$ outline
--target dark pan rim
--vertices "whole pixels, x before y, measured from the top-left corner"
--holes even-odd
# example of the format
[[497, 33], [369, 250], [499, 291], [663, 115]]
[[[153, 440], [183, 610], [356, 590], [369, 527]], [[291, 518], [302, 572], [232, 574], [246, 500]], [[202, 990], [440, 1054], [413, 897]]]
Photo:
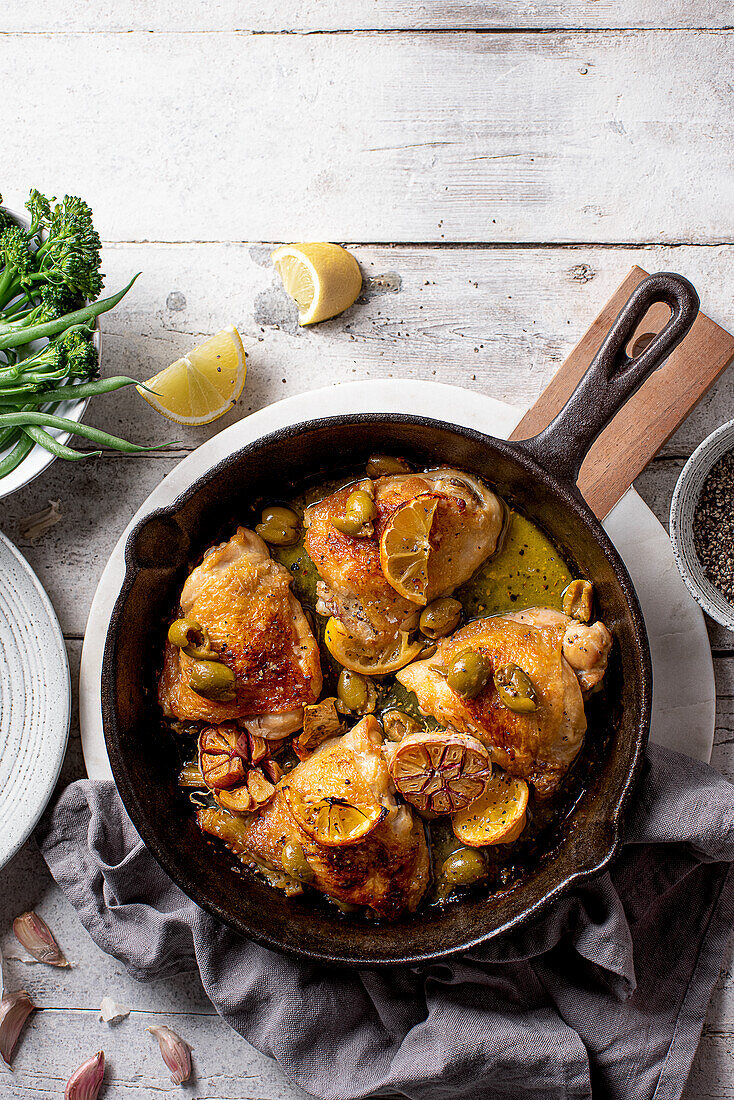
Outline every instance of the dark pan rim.
[[[197, 905], [245, 937], [265, 947], [307, 962], [366, 969], [412, 966], [454, 957], [479, 947], [514, 928], [524, 925], [576, 886], [596, 877], [614, 860], [622, 845], [622, 817], [641, 772], [650, 725], [652, 692], [652, 670], [646, 628], [635, 589], [623, 561], [601, 525], [576, 488], [556, 479], [523, 450], [521, 443], [512, 443], [448, 421], [402, 413], [357, 413], [303, 421], [270, 432], [231, 453], [198, 478], [171, 503], [144, 515], [128, 535], [125, 550], [125, 576], [110, 618], [103, 654], [101, 692], [104, 735], [116, 786], [126, 810], [145, 845], [175, 884]], [[497, 450], [525, 468], [529, 477], [538, 481], [561, 497], [576, 519], [588, 528], [612, 567], [630, 613], [635, 641], [639, 694], [639, 721], [627, 778], [606, 822], [610, 839], [588, 854], [580, 867], [563, 878], [557, 885], [505, 922], [444, 949], [408, 952], [400, 957], [361, 957], [285, 945], [276, 937], [229, 914], [192, 881], [183, 882], [175, 862], [140, 803], [117, 738], [115, 704], [110, 688], [115, 661], [121, 613], [138, 572], [132, 549], [141, 531], [152, 519], [173, 517], [205, 486], [221, 476], [245, 454], [253, 453], [271, 442], [292, 439], [305, 432], [343, 427], [352, 424], [405, 424], [441, 428], [481, 446]]]

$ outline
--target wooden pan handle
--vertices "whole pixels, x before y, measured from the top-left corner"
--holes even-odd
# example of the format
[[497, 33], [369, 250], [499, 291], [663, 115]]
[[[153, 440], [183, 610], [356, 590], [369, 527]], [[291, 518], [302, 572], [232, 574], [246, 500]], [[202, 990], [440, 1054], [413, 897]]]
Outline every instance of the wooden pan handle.
[[[700, 311], [688, 335], [617, 414], [591, 447], [581, 467], [577, 484], [585, 499], [600, 520], [604, 517], [691, 411], [734, 357], [734, 337]], [[531, 409], [527, 412], [509, 438], [516, 440], [527, 439], [540, 433], [556, 416], [567, 402], [601, 346], [614, 320], [635, 288], [648, 276], [640, 267], [634, 267], [565, 361]], [[670, 317], [670, 308], [659, 303], [652, 307], [639, 323], [627, 347], [630, 354], [637, 355], [664, 328]]]

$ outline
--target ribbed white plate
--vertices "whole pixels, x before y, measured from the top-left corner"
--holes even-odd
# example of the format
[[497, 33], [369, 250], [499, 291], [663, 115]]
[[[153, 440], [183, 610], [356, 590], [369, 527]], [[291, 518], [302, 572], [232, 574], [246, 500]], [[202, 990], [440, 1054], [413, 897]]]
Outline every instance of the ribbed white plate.
[[12, 858], [32, 832], [53, 792], [65, 753], [69, 730], [71, 697], [69, 667], [62, 633], [50, 600], [29, 565], [15, 547], [0, 532], [0, 869]]
[[[405, 412], [454, 423], [507, 438], [525, 411], [478, 393], [439, 383], [402, 380], [370, 380], [339, 385], [305, 393], [277, 402], [225, 429], [184, 459], [154, 490], [130, 522], [114, 550], [100, 580], [89, 615], [82, 656], [80, 676], [80, 718], [83, 753], [89, 778], [112, 778], [101, 721], [101, 678], [102, 658], [110, 617], [125, 575], [124, 549], [128, 533], [144, 515], [173, 501], [216, 464], [236, 450], [277, 429], [309, 419], [358, 412]], [[711, 652], [703, 614], [685, 587], [676, 569], [667, 533], [634, 489], [628, 490], [603, 523], [630, 572], [642, 606], [650, 640], [654, 683], [651, 740], [695, 758], [709, 762], [713, 744], [716, 699]]]

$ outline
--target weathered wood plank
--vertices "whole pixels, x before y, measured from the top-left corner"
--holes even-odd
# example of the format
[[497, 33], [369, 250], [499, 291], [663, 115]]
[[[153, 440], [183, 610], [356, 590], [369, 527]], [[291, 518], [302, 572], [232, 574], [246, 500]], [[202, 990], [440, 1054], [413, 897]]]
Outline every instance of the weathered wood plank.
[[[103, 320], [104, 373], [149, 377], [210, 333], [233, 321], [242, 333], [249, 359], [248, 381], [238, 406], [227, 417], [205, 428], [186, 429], [169, 424], [132, 391], [120, 391], [93, 404], [87, 421], [151, 446], [178, 439], [189, 450], [237, 419], [278, 399], [323, 386], [359, 379], [406, 377], [453, 383], [521, 406], [532, 403], [635, 261], [649, 270], [674, 269], [691, 278], [701, 293], [702, 308], [724, 327], [734, 330], [734, 304], [731, 294], [734, 247], [636, 248], [503, 248], [353, 247], [367, 280], [361, 300], [343, 316], [317, 326], [299, 328], [296, 312], [269, 260], [270, 244], [117, 245], [105, 247], [104, 262], [108, 289], [117, 288], [137, 269], [144, 272], [127, 298]], [[725, 416], [734, 402], [734, 371], [729, 371], [670, 441], [664, 454], [687, 455]]]
[[[82, 1061], [99, 1049], [104, 1049], [106, 1057], [105, 1096], [124, 1099], [179, 1094], [193, 1100], [306, 1100], [308, 1094], [289, 1083], [276, 1064], [258, 1053], [218, 1019], [181, 1013], [170, 1017], [138, 1011], [114, 1026], [100, 1022], [96, 1011], [82, 1010], [71, 1012], [45, 1008], [31, 1017], [14, 1059], [12, 1076], [4, 1064], [0, 1072], [0, 1095], [17, 1100], [44, 1100], [61, 1096], [67, 1079]], [[157, 1043], [145, 1028], [158, 1023], [166, 1023], [181, 1034], [193, 1047], [194, 1076], [184, 1091], [175, 1088], [160, 1055]]]
[[734, 1034], [728, 1029], [724, 1032], [716, 1032], [704, 1031], [682, 1100], [730, 1100], [734, 1095]]
[[[38, 34], [33, 37], [33, 66], [44, 78], [28, 83], [28, 38], [19, 34], [0, 39], [0, 61], [4, 76], [4, 188], [13, 194], [34, 186], [80, 192], [95, 206], [103, 236], [118, 240], [336, 239], [357, 241], [514, 242], [522, 241], [721, 242], [734, 237], [734, 207], [729, 152], [734, 134], [728, 75], [734, 34], [724, 31], [678, 31], [669, 33], [445, 34], [261, 35], [203, 34], [193, 44], [190, 34]], [[29, 127], [44, 134], [43, 142], [28, 141]]]
[[[145, 457], [138, 463], [122, 463], [118, 457], [106, 456], [91, 463], [65, 463], [63, 469], [57, 462], [51, 467], [40, 491], [35, 490], [38, 480], [0, 505], [0, 523], [9, 536], [19, 545], [50, 596], [64, 631], [69, 635], [79, 637], [83, 635], [89, 608], [97, 583], [117, 539], [134, 513], [161, 479], [175, 465], [176, 459], [153, 461]], [[18, 537], [18, 521], [22, 516], [45, 506], [49, 499], [60, 499], [64, 518], [33, 546]]]
[[355, 0], [327, 0], [302, 3], [292, 0], [276, 5], [262, 5], [253, 0], [212, 0], [205, 5], [193, 0], [176, 3], [170, 0], [153, 5], [138, 3], [117, 5], [109, 9], [90, 0], [83, 0], [70, 9], [59, 0], [51, 0], [31, 8], [21, 0], [12, 0], [3, 13], [4, 30], [20, 32], [54, 30], [64, 31], [167, 30], [172, 26], [189, 31], [253, 30], [262, 31], [329, 31], [371, 29], [387, 30], [402, 29], [437, 30], [464, 28], [479, 30], [502, 30], [512, 28], [620, 28], [719, 27], [732, 25], [727, 5], [713, 0], [692, 5], [682, 0], [671, 0], [663, 5], [647, 0], [553, 0], [540, 4], [529, 4], [521, 0], [501, 0], [480, 4], [465, 0], [442, 3], [413, 0], [375, 0], [368, 4]]
[[[342, 318], [314, 328], [298, 329], [293, 309], [268, 261], [269, 247], [262, 245], [166, 245], [155, 247], [120, 245], [106, 249], [105, 264], [111, 288], [140, 266], [146, 269], [131, 295], [107, 321], [104, 346], [105, 372], [150, 376], [203, 337], [233, 319], [244, 334], [249, 356], [249, 376], [242, 400], [227, 418], [205, 429], [180, 429], [157, 415], [133, 392], [120, 392], [94, 403], [87, 420], [116, 433], [154, 446], [176, 438], [187, 451], [234, 419], [279, 397], [356, 378], [417, 377], [457, 383], [515, 403], [531, 403], [628, 268], [631, 258], [640, 259], [648, 269], [677, 268], [699, 285], [705, 307], [722, 325], [734, 326], [730, 282], [733, 248], [634, 249], [505, 249], [355, 248], [368, 280], [363, 300]], [[73, 467], [57, 462], [42, 478], [0, 504], [0, 525], [21, 545], [47, 587], [68, 633], [82, 635], [94, 587], [117, 537], [149, 492], [178, 460], [175, 456], [108, 457]], [[731, 370], [667, 446], [667, 454], [687, 454], [725, 416], [733, 395]], [[682, 463], [672, 459], [652, 466], [637, 482], [666, 526], [671, 492]], [[19, 535], [19, 520], [58, 497], [66, 518], [36, 546], [25, 546]], [[731, 638], [713, 627], [715, 645], [731, 646]]]

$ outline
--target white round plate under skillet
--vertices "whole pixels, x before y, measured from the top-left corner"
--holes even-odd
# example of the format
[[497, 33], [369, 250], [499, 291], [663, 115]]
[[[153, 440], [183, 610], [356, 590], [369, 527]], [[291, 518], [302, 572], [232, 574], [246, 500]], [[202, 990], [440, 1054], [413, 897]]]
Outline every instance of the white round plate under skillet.
[[28, 564], [15, 547], [0, 532], [0, 869], [12, 858], [31, 834], [52, 794], [58, 777], [68, 741], [71, 696], [69, 668], [62, 632], [49, 598]]
[[[80, 673], [80, 723], [85, 764], [90, 778], [112, 778], [101, 722], [101, 672], [103, 652], [111, 614], [124, 578], [124, 548], [130, 530], [147, 513], [170, 504], [196, 480], [234, 451], [277, 429], [306, 420], [355, 413], [404, 412], [468, 427], [506, 439], [525, 412], [482, 394], [439, 383], [402, 380], [373, 380], [345, 384], [300, 394], [276, 403], [227, 428], [186, 457], [153, 491], [121, 536], [102, 575], [91, 608], [85, 636]], [[708, 761], [712, 752], [715, 714], [715, 693], [712, 659], [703, 614], [686, 589], [675, 566], [667, 533], [638, 494], [631, 488], [610, 513], [604, 525], [628, 567], [640, 599], [651, 643], [654, 683], [652, 740], [692, 757]]]

